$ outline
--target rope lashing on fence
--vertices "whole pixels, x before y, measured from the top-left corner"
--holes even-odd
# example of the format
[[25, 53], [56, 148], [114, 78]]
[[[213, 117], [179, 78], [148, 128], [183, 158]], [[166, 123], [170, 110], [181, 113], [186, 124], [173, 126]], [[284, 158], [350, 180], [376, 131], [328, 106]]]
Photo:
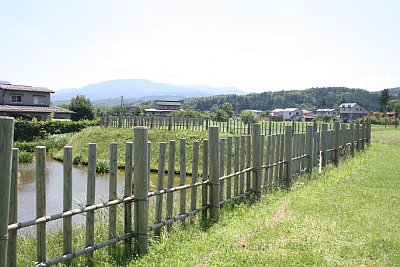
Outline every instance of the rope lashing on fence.
[[234, 177], [235, 176], [249, 172], [255, 169], [252, 167], [244, 169], [241, 171], [240, 171], [227, 175], [223, 176], [219, 178], [220, 181], [223, 180]]
[[306, 154], [292, 158], [292, 162], [293, 161], [299, 160], [305, 158], [309, 158], [310, 156]]
[[86, 247], [83, 249], [66, 254], [63, 255], [59, 257], [43, 262], [33, 265], [36, 267], [42, 267], [49, 266], [60, 263], [62, 262], [88, 253], [119, 242], [136, 236], [136, 234], [132, 232], [131, 232], [108, 240], [97, 244]]
[[9, 235], [7, 233], [7, 235], [0, 237], [0, 240], [8, 240], [9, 239]]
[[182, 220], [186, 218], [194, 215], [198, 213], [211, 207], [210, 205], [206, 205], [206, 206], [201, 207], [186, 213], [178, 215], [167, 220], [156, 224], [151, 226], [149, 226], [149, 231], [152, 231], [164, 226], [171, 224], [174, 222]]
[[174, 192], [186, 189], [196, 187], [203, 185], [210, 184], [209, 180], [205, 180], [199, 182], [188, 184], [174, 187], [160, 190], [151, 192], [148, 193], [148, 197], [153, 197], [159, 195], [165, 194], [167, 193]]
[[31, 220], [28, 221], [15, 223], [8, 226], [8, 230], [15, 230], [35, 225], [40, 223], [47, 222], [60, 219], [87, 212], [120, 204], [133, 202], [135, 199], [133, 195], [128, 197], [127, 197], [106, 202], [107, 203], [102, 203], [96, 204], [81, 208], [71, 210], [53, 215], [50, 215], [41, 217]]
[[267, 165], [262, 165], [262, 169], [266, 169], [280, 165], [284, 163], [284, 161], [279, 161], [279, 162]]

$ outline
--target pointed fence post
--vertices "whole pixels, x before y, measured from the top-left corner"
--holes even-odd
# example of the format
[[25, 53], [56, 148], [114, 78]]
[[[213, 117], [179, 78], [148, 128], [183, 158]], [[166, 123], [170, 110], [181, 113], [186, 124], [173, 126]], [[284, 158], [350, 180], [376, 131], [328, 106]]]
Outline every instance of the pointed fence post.
[[0, 267], [4, 267], [7, 266], [7, 260], [8, 226], [9, 214], [10, 192], [11, 179], [12, 157], [13, 136], [14, 128], [14, 119], [9, 117], [0, 117], [0, 185], [1, 183], [0, 190]]
[[134, 210], [135, 232], [137, 236], [136, 248], [139, 255], [143, 254], [147, 254], [148, 250], [149, 242], [148, 238], [149, 216], [148, 187], [149, 187], [148, 180], [148, 131], [146, 127], [139, 127], [134, 127], [134, 186], [135, 206]]
[[287, 189], [290, 188], [292, 176], [292, 126], [290, 125], [286, 125], [285, 127], [284, 140], [284, 152], [283, 159], [285, 168], [284, 173], [285, 184]]
[[209, 126], [209, 145], [208, 149], [209, 155], [209, 169], [210, 191], [210, 198], [211, 214], [211, 218], [217, 221], [219, 220], [220, 210], [219, 194], [220, 188], [220, 183], [219, 176], [220, 172], [219, 167], [219, 126]]
[[252, 156], [253, 164], [253, 168], [252, 172], [253, 178], [253, 189], [256, 196], [256, 197], [260, 197], [261, 195], [262, 181], [262, 170], [261, 151], [262, 147], [261, 140], [261, 127], [259, 123], [255, 123], [254, 125], [253, 123], [252, 140], [253, 138], [252, 142], [253, 148], [252, 146], [253, 158]]

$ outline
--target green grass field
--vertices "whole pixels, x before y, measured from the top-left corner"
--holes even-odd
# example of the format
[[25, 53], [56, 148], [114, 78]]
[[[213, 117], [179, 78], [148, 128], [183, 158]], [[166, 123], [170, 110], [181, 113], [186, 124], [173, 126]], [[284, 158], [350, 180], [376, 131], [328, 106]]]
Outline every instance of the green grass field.
[[400, 265], [400, 182], [400, 169], [398, 165], [398, 151], [400, 147], [400, 131], [392, 129], [374, 128], [372, 146], [366, 151], [356, 155], [355, 159], [342, 161], [339, 168], [329, 168], [321, 175], [316, 175], [308, 179], [303, 178], [288, 192], [277, 192], [271, 195], [264, 195], [259, 202], [249, 202], [230, 206], [223, 209], [221, 220], [205, 231], [200, 227], [194, 226], [172, 234], [166, 239], [152, 246], [148, 255], [141, 258], [131, 264], [133, 266], [292, 266], [306, 265], [327, 266], [396, 266]]

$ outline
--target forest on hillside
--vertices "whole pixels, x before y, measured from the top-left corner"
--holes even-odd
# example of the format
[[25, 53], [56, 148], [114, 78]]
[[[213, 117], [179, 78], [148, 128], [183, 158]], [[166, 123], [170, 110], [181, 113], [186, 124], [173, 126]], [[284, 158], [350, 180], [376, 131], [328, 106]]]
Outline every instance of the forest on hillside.
[[276, 108], [298, 107], [304, 109], [329, 108], [337, 108], [343, 102], [355, 102], [359, 104], [370, 111], [374, 111], [379, 109], [378, 98], [380, 92], [372, 92], [362, 89], [354, 89], [343, 87], [323, 87], [319, 88], [313, 88], [302, 90], [279, 91], [273, 92], [254, 93], [246, 95], [225, 95], [197, 98], [185, 101], [184, 108], [197, 110], [199, 111], [212, 110], [223, 105], [223, 103], [228, 102], [232, 104], [234, 112], [248, 109], [261, 110], [272, 110]]

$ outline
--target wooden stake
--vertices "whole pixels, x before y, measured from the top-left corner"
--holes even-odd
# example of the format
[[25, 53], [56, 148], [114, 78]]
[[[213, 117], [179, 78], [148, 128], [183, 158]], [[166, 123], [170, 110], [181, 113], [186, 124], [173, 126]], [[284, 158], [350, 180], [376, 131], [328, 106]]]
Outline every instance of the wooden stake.
[[210, 194], [211, 218], [217, 221], [219, 220], [220, 207], [219, 200], [219, 193], [220, 187], [219, 176], [220, 172], [219, 167], [219, 128], [214, 126], [210, 126], [209, 129], [209, 149], [208, 147], [209, 153], [209, 164]]
[[[63, 186], [64, 184], [63, 193], [63, 210], [64, 212], [68, 211], [72, 209], [72, 146], [64, 146], [63, 167]], [[64, 255], [72, 252], [73, 249], [72, 244], [72, 216], [63, 218], [63, 253]], [[73, 261], [69, 260], [65, 262], [65, 266], [71, 266]]]
[[134, 127], [134, 177], [135, 215], [135, 231], [137, 238], [136, 248], [139, 255], [143, 254], [147, 254], [149, 244], [148, 239], [149, 215], [148, 190], [149, 192], [148, 183], [148, 130], [144, 127]]

